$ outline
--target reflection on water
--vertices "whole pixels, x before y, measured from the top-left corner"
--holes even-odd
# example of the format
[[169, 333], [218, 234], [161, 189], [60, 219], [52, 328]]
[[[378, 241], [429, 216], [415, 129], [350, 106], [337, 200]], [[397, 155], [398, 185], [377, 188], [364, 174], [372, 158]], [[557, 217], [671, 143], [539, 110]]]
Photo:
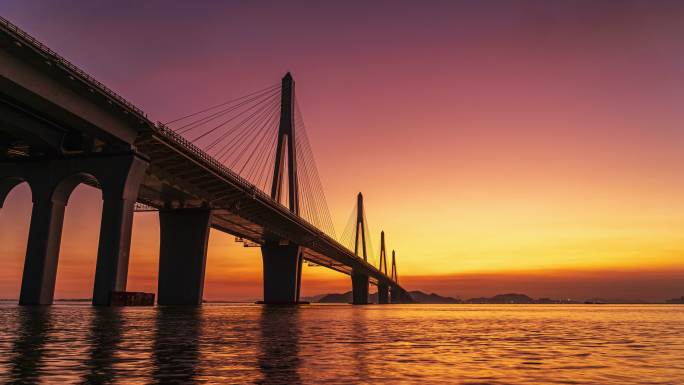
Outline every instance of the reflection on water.
[[113, 308], [98, 308], [91, 309], [92, 316], [89, 330], [87, 338], [89, 349], [89, 353], [84, 365], [86, 372], [83, 379], [85, 383], [97, 383], [104, 384], [111, 383], [115, 376], [115, 372], [113, 366], [115, 353], [120, 342], [122, 334], [123, 322], [119, 309]]
[[298, 369], [301, 363], [299, 357], [299, 307], [265, 306], [261, 309], [260, 320], [260, 331], [258, 364], [263, 376], [258, 382], [268, 384], [289, 384], [301, 382]]
[[251, 305], [210, 305], [199, 308], [152, 307], [144, 308], [97, 308], [76, 304], [45, 307], [22, 307], [0, 304], [0, 383], [125, 384], [254, 383], [264, 384], [373, 383], [384, 384], [407, 383], [522, 384], [552, 383], [625, 384], [684, 383], [684, 306], [601, 306], [393, 305], [378, 306], [318, 305], [295, 307], [275, 307]]
[[365, 343], [369, 342], [371, 336], [367, 327], [368, 322], [366, 318], [366, 313], [363, 308], [355, 307], [351, 314], [351, 331], [353, 334], [353, 341], [357, 342], [350, 345], [352, 348], [352, 358], [351, 362], [355, 363], [353, 373], [348, 374], [357, 376], [360, 379], [364, 379], [369, 377], [367, 362], [369, 358], [366, 354], [366, 350]]
[[188, 384], [196, 382], [198, 364], [200, 357], [199, 346], [202, 324], [202, 309], [193, 307], [157, 307], [156, 326], [154, 334], [154, 345], [153, 349], [154, 365], [153, 375], [156, 383], [162, 384], [172, 382]]
[[31, 382], [36, 382], [40, 375], [41, 363], [50, 324], [50, 313], [46, 307], [26, 307], [17, 309], [18, 317], [17, 321], [18, 327], [15, 340], [10, 354], [11, 360], [11, 367], [9, 378]]

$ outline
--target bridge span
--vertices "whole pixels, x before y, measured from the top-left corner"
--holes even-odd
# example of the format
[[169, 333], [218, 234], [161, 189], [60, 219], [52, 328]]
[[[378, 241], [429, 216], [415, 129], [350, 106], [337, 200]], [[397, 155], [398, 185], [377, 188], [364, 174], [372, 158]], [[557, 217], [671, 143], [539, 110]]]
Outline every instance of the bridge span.
[[[243, 171], [254, 158], [267, 165], [268, 183], [260, 185], [205, 149], [224, 140], [219, 137], [209, 144], [190, 139], [179, 129], [153, 122], [138, 108], [6, 20], [0, 17], [0, 208], [13, 187], [25, 181], [30, 186], [33, 204], [20, 296], [20, 305], [52, 304], [65, 206], [73, 189], [82, 182], [102, 190], [103, 206], [93, 296], [93, 305], [110, 305], [112, 292], [126, 291], [133, 213], [139, 205], [159, 211], [160, 239], [158, 303], [164, 305], [201, 305], [209, 228], [226, 232], [261, 248], [264, 279], [264, 302], [272, 304], [299, 303], [302, 265], [305, 261], [351, 275], [354, 304], [368, 303], [369, 284], [377, 285], [380, 302], [411, 302], [411, 298], [398, 282], [393, 257], [392, 274], [388, 276], [383, 234], [381, 262], [377, 267], [370, 263], [366, 251], [367, 230], [361, 193], [358, 198], [357, 219], [354, 231], [354, 250], [340, 242], [327, 228], [322, 211], [327, 210], [319, 188], [311, 187], [316, 175], [313, 160], [305, 157], [308, 144], [301, 142], [293, 78], [288, 73], [279, 85], [238, 100], [232, 112], [252, 101], [277, 101], [278, 107], [259, 107], [264, 115], [271, 109], [276, 123], [272, 150], [258, 152], [255, 147], [246, 152], [250, 158], [241, 166]], [[225, 108], [182, 127], [194, 129], [226, 112]], [[213, 127], [198, 136], [207, 139], [215, 133]], [[237, 152], [238, 148], [225, 144], [223, 153]]]

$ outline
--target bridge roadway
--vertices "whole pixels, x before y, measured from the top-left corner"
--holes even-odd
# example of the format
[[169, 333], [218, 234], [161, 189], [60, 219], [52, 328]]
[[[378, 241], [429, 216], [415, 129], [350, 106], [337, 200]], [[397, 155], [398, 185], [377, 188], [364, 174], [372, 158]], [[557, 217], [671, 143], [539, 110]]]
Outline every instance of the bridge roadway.
[[[284, 269], [276, 263], [270, 273], [266, 269], [268, 249], [276, 250], [276, 254], [288, 254], [287, 247], [295, 246], [299, 255], [299, 277], [285, 277], [287, 285], [296, 279], [295, 302], [299, 296], [302, 259], [352, 276], [355, 303], [364, 303], [368, 295], [368, 281], [392, 292], [392, 302], [410, 301], [406, 291], [385, 274], [257, 188], [179, 135], [160, 124], [155, 124], [138, 108], [6, 20], [0, 18], [0, 182], [0, 208], [10, 190], [20, 182], [27, 181], [32, 191], [34, 204], [22, 284], [20, 304], [43, 304], [52, 302], [64, 207], [73, 188], [81, 182], [103, 189], [103, 210], [93, 300], [96, 305], [109, 305], [111, 291], [125, 291], [133, 207], [137, 201], [160, 210], [161, 234], [159, 303], [166, 294], [168, 304], [201, 303], [208, 226], [263, 245], [265, 298], [270, 280], [271, 294], [282, 291], [277, 277]], [[186, 251], [198, 261], [187, 263], [179, 254]], [[193, 282], [180, 282], [188, 274]], [[183, 243], [178, 238], [187, 236], [190, 241]], [[276, 298], [273, 302], [288, 302]]]

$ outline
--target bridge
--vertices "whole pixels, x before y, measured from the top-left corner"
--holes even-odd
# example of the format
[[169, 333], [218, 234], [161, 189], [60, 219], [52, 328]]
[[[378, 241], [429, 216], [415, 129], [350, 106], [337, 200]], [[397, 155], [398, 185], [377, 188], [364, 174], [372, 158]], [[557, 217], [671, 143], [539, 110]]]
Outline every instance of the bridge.
[[103, 202], [92, 305], [111, 305], [112, 293], [126, 291], [133, 212], [152, 209], [159, 212], [160, 244], [157, 302], [161, 305], [200, 305], [202, 300], [209, 228], [232, 234], [247, 246], [261, 247], [263, 266], [263, 302], [267, 304], [298, 304], [303, 263], [322, 266], [351, 276], [353, 304], [368, 304], [370, 283], [377, 286], [379, 303], [412, 302], [409, 294], [398, 282], [393, 251], [392, 272], [388, 275], [384, 232], [381, 238], [380, 262], [375, 265], [362, 197], [360, 192], [347, 231], [337, 240], [296, 98], [294, 80], [288, 72], [280, 83], [163, 124], [151, 121], [141, 110], [5, 19], [0, 18], [0, 209], [12, 187], [25, 182], [30, 186], [33, 204], [19, 303], [23, 305], [52, 304], [65, 207], [74, 188], [82, 183], [101, 189]]

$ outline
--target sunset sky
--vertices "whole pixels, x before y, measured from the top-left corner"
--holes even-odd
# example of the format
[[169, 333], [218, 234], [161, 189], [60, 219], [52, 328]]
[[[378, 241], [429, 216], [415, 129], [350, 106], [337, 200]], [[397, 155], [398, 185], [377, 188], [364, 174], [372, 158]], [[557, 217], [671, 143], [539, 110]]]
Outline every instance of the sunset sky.
[[[5, 0], [0, 5], [1, 14], [144, 110], [152, 120], [167, 121], [278, 82], [283, 73], [291, 70], [337, 233], [341, 233], [359, 191], [364, 193], [367, 215], [378, 246], [380, 229], [386, 231], [389, 248], [397, 250], [400, 281], [409, 288], [466, 298], [508, 292], [523, 292], [533, 296], [577, 298], [599, 297], [662, 300], [684, 294], [684, 2], [503, 1], [357, 2], [184, 2], [50, 2]], [[55, 298], [91, 296], [102, 197], [97, 190], [80, 185], [67, 206]], [[211, 231], [205, 290], [206, 299], [256, 299], [261, 297], [261, 259], [258, 249], [244, 249], [227, 235]], [[18, 298], [30, 213], [29, 187], [16, 187], [0, 212], [0, 298]], [[128, 289], [156, 292], [159, 234], [156, 213], [135, 214]], [[352, 290], [350, 278], [318, 267], [305, 269], [303, 295]]]

